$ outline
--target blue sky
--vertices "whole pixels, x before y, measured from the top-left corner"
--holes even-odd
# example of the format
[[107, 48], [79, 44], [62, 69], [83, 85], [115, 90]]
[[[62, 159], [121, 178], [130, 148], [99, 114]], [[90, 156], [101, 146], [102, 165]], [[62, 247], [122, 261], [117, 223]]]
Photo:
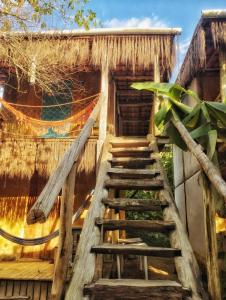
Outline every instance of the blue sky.
[[207, 9], [226, 9], [226, 0], [151, 0], [90, 0], [89, 7], [96, 12], [98, 18], [104, 27], [181, 27], [183, 32], [180, 38], [180, 60], [181, 62], [186, 51], [193, 33], [201, 15], [201, 11]]

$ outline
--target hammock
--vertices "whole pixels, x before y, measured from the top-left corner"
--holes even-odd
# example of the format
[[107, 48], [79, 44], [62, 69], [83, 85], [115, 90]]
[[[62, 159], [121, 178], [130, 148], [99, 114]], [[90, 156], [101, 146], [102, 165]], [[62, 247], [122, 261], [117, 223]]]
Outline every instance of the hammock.
[[[46, 243], [55, 238], [59, 235], [59, 230], [54, 231], [54, 232], [49, 234], [49, 235], [42, 237], [30, 239], [26, 239], [15, 236], [7, 232], [1, 228], [0, 229], [0, 236], [1, 236], [7, 240], [16, 244], [23, 246], [33, 246], [40, 245]], [[84, 209], [87, 205], [91, 198], [93, 194], [93, 192], [91, 192], [91, 193], [84, 202], [78, 209], [74, 215], [73, 216], [72, 220], [72, 224], [80, 217]]]

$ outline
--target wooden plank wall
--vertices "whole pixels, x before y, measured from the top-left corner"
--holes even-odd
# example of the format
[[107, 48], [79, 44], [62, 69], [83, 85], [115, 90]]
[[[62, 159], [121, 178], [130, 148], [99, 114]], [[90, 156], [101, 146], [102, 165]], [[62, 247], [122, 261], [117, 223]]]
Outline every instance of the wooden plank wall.
[[50, 299], [51, 287], [52, 283], [51, 281], [47, 281], [23, 280], [22, 281], [18, 280], [1, 280], [0, 283], [0, 299], [4, 299], [4, 297], [8, 296], [29, 296], [29, 300], [48, 300]]

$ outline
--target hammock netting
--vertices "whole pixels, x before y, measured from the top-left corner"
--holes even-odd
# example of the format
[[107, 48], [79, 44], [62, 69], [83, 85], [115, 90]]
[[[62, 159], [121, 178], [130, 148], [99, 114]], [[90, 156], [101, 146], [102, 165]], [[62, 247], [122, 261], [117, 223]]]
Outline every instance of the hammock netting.
[[[30, 137], [53, 138], [58, 138], [69, 137], [77, 135], [84, 125], [97, 102], [99, 94], [97, 94], [81, 99], [67, 102], [66, 99], [61, 99], [46, 97], [43, 101], [43, 105], [27, 105], [9, 102], [6, 101], [0, 97], [0, 115], [2, 120], [1, 131], [2, 135], [9, 137], [13, 136]], [[48, 102], [48, 106], [44, 104]]]

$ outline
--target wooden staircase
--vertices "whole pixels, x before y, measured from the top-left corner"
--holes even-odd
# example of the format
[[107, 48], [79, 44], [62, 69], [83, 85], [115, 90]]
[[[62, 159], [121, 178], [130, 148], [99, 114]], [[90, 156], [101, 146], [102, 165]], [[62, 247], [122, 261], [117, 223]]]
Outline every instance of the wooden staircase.
[[[111, 147], [109, 151], [112, 156], [109, 160], [111, 166], [108, 170], [108, 179], [106, 179], [104, 184], [108, 192], [108, 196], [101, 200], [105, 207], [104, 218], [95, 218], [95, 225], [99, 228], [101, 236], [100, 240], [100, 244], [91, 247], [91, 253], [96, 254], [96, 270], [93, 283], [85, 285], [84, 290], [84, 295], [93, 299], [99, 300], [103, 299], [107, 300], [116, 299], [163, 299], [167, 300], [184, 299], [191, 297], [193, 291], [189, 284], [183, 286], [179, 280], [155, 280], [149, 278], [148, 269], [148, 261], [147, 257], [178, 258], [183, 259], [182, 252], [180, 248], [175, 247], [174, 238], [170, 238], [171, 242], [171, 247], [160, 247], [150, 246], [142, 242], [130, 242], [128, 238], [121, 239], [119, 238], [125, 235], [125, 231], [138, 230], [142, 230], [154, 233], [162, 233], [172, 237], [177, 225], [173, 219], [169, 219], [169, 214], [164, 213], [171, 205], [166, 197], [160, 197], [160, 192], [169, 187], [167, 179], [160, 165], [159, 160], [157, 143], [152, 144], [146, 139], [115, 139], [111, 143]], [[123, 274], [124, 264], [129, 257], [133, 255], [143, 261], [143, 277], [135, 279], [124, 278]], [[159, 212], [163, 210], [163, 218], [160, 220], [129, 220], [124, 218], [120, 218], [122, 211], [144, 212], [153, 211]], [[112, 274], [107, 278], [102, 278], [105, 263], [102, 255], [111, 255], [114, 257], [113, 262], [117, 267], [116, 278], [112, 278]], [[138, 190], [153, 191], [155, 194], [155, 199], [138, 199], [126, 197], [122, 192], [123, 190], [130, 191]], [[204, 297], [195, 295], [192, 299], [207, 299]], [[111, 241], [109, 242], [109, 232], [113, 232]], [[164, 142], [160, 142], [161, 147]]]

